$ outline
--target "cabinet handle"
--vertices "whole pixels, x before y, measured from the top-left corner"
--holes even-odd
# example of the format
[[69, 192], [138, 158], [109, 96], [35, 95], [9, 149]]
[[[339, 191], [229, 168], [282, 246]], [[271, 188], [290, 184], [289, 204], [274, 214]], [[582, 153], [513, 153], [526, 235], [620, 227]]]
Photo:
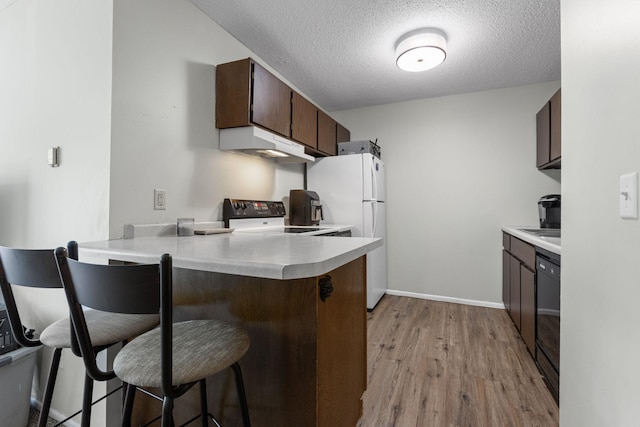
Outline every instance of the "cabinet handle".
[[328, 297], [330, 296], [334, 289], [330, 275], [327, 275], [319, 279], [319, 294], [322, 302], [325, 302]]

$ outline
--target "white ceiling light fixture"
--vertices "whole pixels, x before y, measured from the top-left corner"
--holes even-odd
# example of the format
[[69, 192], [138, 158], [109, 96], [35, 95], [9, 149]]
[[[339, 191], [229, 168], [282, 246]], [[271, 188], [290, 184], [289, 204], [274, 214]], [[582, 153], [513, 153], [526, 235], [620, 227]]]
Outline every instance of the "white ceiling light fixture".
[[402, 70], [412, 72], [424, 71], [435, 67], [441, 64], [446, 58], [446, 40], [443, 34], [437, 30], [425, 30], [418, 33], [413, 32], [401, 39], [396, 48], [396, 64]]

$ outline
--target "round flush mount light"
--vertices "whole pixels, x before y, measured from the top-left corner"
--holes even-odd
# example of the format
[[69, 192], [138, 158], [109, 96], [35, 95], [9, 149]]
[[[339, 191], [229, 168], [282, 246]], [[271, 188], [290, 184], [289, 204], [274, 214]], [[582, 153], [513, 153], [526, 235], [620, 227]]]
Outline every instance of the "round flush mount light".
[[422, 32], [410, 35], [401, 40], [397, 46], [396, 51], [396, 64], [400, 69], [411, 72], [415, 72], [427, 70], [435, 67], [442, 63], [446, 57], [446, 41], [445, 37], [437, 32]]

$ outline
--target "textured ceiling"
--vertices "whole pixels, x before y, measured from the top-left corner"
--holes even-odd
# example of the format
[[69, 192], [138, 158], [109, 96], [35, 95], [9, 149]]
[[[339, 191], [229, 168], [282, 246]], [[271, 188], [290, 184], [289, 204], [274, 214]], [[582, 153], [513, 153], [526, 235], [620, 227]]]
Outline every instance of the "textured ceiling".
[[[237, 0], [190, 0], [198, 7], [325, 110], [333, 111], [409, 100], [523, 85], [560, 79], [560, 0]], [[447, 59], [438, 68], [419, 73], [410, 73], [399, 70], [395, 64], [395, 48], [398, 40], [407, 33], [422, 28], [438, 28], [447, 35]]]

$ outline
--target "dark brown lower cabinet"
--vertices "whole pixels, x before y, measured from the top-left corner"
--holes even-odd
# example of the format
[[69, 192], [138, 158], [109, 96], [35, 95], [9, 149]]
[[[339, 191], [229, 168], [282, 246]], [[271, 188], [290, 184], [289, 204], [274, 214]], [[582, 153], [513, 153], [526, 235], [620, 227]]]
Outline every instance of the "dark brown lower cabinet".
[[509, 312], [512, 319], [518, 330], [521, 330], [521, 285], [520, 281], [521, 265], [520, 261], [510, 254], [509, 265], [510, 263], [510, 279], [509, 283], [510, 293], [510, 310]]
[[503, 302], [508, 313], [510, 313], [510, 278], [510, 260], [511, 256], [507, 250], [503, 250], [503, 276], [502, 274], [503, 282]]
[[[367, 364], [366, 257], [360, 257], [322, 276], [288, 280], [267, 279], [174, 268], [174, 320], [218, 319], [241, 324], [247, 329], [251, 341], [249, 349], [239, 363], [242, 369], [251, 422], [254, 427], [302, 426], [307, 427], [354, 427], [363, 413], [362, 397], [367, 385]], [[207, 379], [208, 408], [224, 426], [240, 426], [241, 422], [232, 371], [228, 369]], [[198, 385], [176, 401], [174, 413], [176, 425], [181, 425], [199, 412]], [[161, 403], [140, 393], [136, 397], [132, 425], [142, 425], [161, 413]]]
[[536, 322], [535, 276], [536, 274], [523, 265], [520, 265], [520, 279], [521, 305], [520, 309], [521, 317], [521, 324], [520, 329], [521, 335], [531, 354], [535, 356]]
[[504, 233], [503, 238], [503, 303], [531, 354], [535, 356], [536, 310], [535, 287], [535, 247], [514, 237]]

